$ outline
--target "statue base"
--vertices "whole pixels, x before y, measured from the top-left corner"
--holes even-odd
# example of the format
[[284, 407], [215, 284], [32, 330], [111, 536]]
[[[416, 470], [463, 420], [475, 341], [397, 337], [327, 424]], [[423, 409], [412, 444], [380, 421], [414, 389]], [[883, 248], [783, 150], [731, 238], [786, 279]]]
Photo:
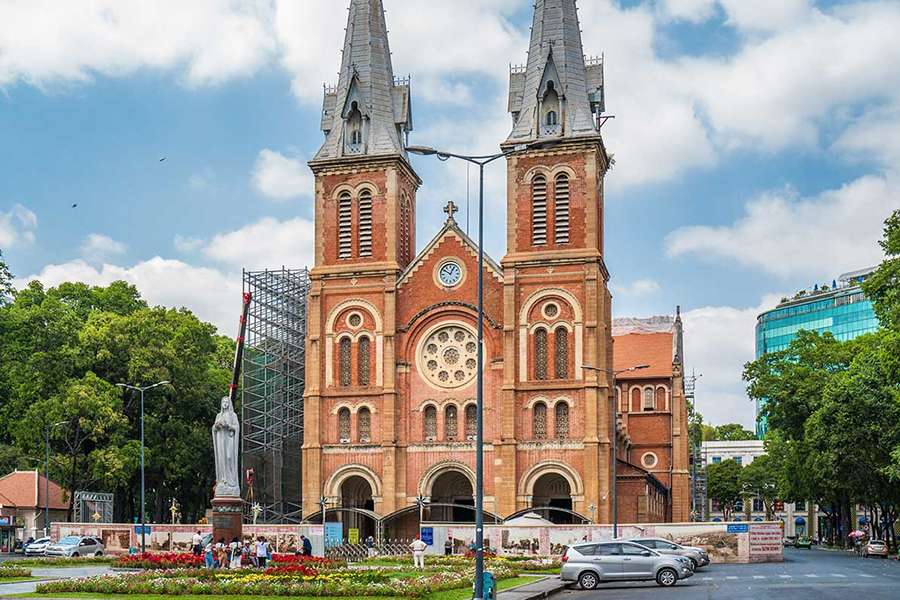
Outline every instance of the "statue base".
[[225, 542], [230, 543], [235, 536], [242, 541], [243, 508], [244, 502], [240, 497], [217, 497], [212, 499], [212, 516], [211, 520], [213, 539], [214, 544], [224, 537]]

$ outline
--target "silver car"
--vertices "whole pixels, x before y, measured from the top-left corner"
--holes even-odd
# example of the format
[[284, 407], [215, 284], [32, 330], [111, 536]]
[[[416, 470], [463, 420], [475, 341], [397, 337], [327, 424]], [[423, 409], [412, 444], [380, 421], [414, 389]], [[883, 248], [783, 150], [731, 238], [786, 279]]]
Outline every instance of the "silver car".
[[95, 538], [90, 536], [83, 536], [71, 535], [63, 538], [57, 542], [47, 546], [45, 556], [72, 557], [102, 556], [105, 548], [103, 544]]
[[667, 587], [693, 575], [690, 559], [681, 556], [663, 555], [644, 546], [626, 541], [619, 542], [583, 543], [568, 547], [562, 558], [561, 579], [568, 582], [577, 582], [582, 589], [594, 589], [598, 584], [613, 581], [655, 581], [658, 585]]
[[30, 544], [25, 545], [23, 551], [25, 556], [43, 556], [46, 552], [46, 550], [51, 541], [50, 537], [43, 537], [28, 543]]
[[684, 546], [667, 539], [655, 537], [649, 538], [634, 538], [629, 541], [642, 545], [655, 550], [661, 554], [667, 554], [683, 556], [689, 558], [695, 571], [710, 564], [710, 559], [708, 553], [701, 548], [696, 547]]

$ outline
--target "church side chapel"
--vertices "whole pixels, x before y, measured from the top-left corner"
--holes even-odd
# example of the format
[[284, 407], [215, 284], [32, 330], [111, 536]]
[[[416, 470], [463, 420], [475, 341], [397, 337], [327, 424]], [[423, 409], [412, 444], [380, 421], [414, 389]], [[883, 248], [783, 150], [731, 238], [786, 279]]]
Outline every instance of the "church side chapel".
[[[669, 324], [667, 356], [656, 334], [627, 333], [621, 358], [614, 342], [609, 275], [604, 258], [603, 180], [611, 162], [599, 130], [604, 119], [602, 61], [584, 57], [575, 0], [536, 0], [527, 65], [511, 68], [509, 98], [512, 128], [502, 147], [514, 151], [507, 158], [507, 252], [500, 262], [484, 257], [484, 363], [477, 364], [476, 322], [477, 246], [458, 226], [452, 201], [441, 230], [423, 246], [416, 246], [416, 194], [421, 182], [406, 152], [412, 121], [410, 80], [394, 77], [382, 0], [351, 0], [338, 84], [325, 90], [321, 124], [326, 140], [309, 164], [315, 176], [315, 265], [310, 274], [302, 468], [304, 517], [316, 521], [325, 501], [328, 519], [358, 529], [361, 539], [379, 530], [385, 537], [408, 537], [416, 531], [420, 510], [426, 522], [474, 522], [475, 390], [477, 369], [484, 370], [485, 523], [498, 522], [534, 511], [553, 523], [610, 523], [612, 478], [619, 477], [620, 522], [689, 520], [686, 409], [683, 391], [680, 319]], [[649, 361], [654, 367], [629, 379], [614, 372]], [[622, 400], [647, 389], [652, 401], [629, 404]], [[613, 470], [613, 430], [619, 447]]]

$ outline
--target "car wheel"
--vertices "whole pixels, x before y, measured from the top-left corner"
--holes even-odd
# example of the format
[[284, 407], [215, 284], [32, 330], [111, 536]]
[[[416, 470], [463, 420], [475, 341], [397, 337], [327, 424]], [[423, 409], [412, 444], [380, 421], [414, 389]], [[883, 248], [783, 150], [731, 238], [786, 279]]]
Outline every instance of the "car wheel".
[[667, 567], [662, 569], [657, 573], [656, 580], [657, 584], [664, 587], [670, 587], [676, 584], [678, 579], [678, 576], [675, 570]]
[[696, 572], [699, 567], [699, 565], [698, 563], [695, 559], [691, 558], [690, 559], [692, 566], [692, 570]]
[[102, 551], [97, 551], [95, 554], [96, 557], [102, 557], [103, 554]]
[[80, 556], [78, 552], [76, 552], [71, 555], [72, 558], [78, 558]]
[[599, 582], [598, 576], [594, 573], [590, 571], [587, 571], [580, 574], [578, 580], [579, 585], [582, 589], [587, 590], [592, 590], [596, 588]]

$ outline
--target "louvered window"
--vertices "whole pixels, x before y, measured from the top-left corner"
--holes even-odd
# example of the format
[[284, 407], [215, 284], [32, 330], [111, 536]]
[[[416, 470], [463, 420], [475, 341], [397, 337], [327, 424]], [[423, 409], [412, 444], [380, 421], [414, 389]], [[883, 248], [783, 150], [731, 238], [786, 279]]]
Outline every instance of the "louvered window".
[[338, 415], [338, 431], [339, 441], [342, 443], [349, 443], [351, 434], [351, 416], [348, 408], [344, 407], [339, 410]]
[[371, 439], [371, 414], [368, 408], [364, 407], [358, 411], [357, 422], [359, 441], [362, 443], [368, 443]]
[[569, 405], [565, 402], [558, 402], [555, 407], [555, 423], [556, 437], [559, 439], [564, 439], [568, 438], [569, 432]]
[[532, 434], [534, 439], [545, 439], [547, 432], [547, 406], [542, 402], [538, 402], [534, 404], [532, 411], [533, 415], [532, 422]]
[[339, 347], [339, 376], [340, 386], [347, 387], [351, 385], [351, 341], [349, 337], [345, 337], [340, 340]]
[[568, 379], [568, 331], [563, 327], [558, 327], [555, 332], [555, 377], [558, 379]]
[[562, 244], [569, 242], [569, 220], [570, 216], [569, 203], [569, 177], [565, 174], [561, 174], [556, 177], [555, 184], [554, 207], [554, 221], [555, 243]]
[[476, 439], [477, 433], [477, 408], [475, 404], [470, 404], [465, 407], [465, 427], [466, 439], [471, 441]]
[[352, 257], [352, 200], [349, 192], [342, 192], [339, 197], [338, 202], [338, 258], [344, 259]]
[[456, 440], [458, 435], [458, 420], [457, 407], [451, 404], [445, 408], [444, 428], [445, 440]]
[[366, 337], [361, 337], [358, 343], [357, 353], [358, 371], [358, 386], [368, 386], [370, 382], [370, 340]]
[[542, 175], [536, 175], [532, 182], [532, 245], [542, 245], [547, 243], [547, 183], [546, 178]]
[[423, 422], [423, 429], [424, 439], [427, 441], [432, 441], [436, 439], [437, 433], [437, 420], [436, 409], [433, 405], [429, 405], [424, 409]]
[[547, 379], [547, 373], [548, 351], [547, 344], [548, 342], [546, 329], [540, 328], [535, 331], [534, 336], [534, 359], [535, 379], [542, 380]]
[[411, 240], [410, 237], [410, 202], [405, 194], [401, 196], [400, 219], [400, 236], [398, 257], [402, 265], [408, 263], [411, 258], [410, 253]]
[[654, 394], [653, 390], [650, 388], [646, 388], [643, 393], [643, 404], [642, 409], [645, 411], [651, 411], [655, 409]]
[[358, 228], [358, 239], [359, 256], [364, 257], [372, 255], [372, 199], [371, 192], [367, 190], [360, 191], [358, 205], [359, 209]]

